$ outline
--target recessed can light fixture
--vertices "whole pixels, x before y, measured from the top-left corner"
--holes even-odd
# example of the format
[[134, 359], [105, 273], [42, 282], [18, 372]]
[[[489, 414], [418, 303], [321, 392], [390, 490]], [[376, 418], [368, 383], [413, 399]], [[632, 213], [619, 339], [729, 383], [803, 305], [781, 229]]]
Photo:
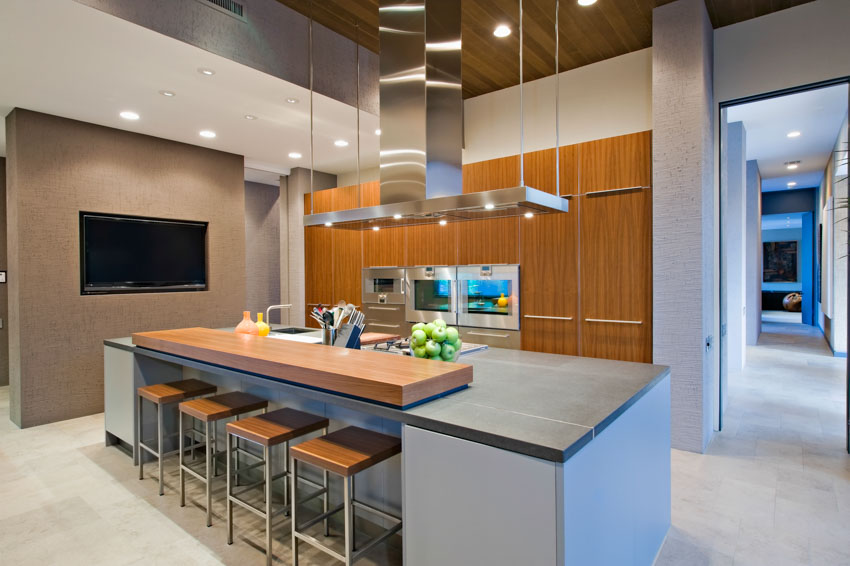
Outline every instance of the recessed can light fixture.
[[596, 3], [596, 0], [578, 0], [578, 4], [581, 6], [588, 6], [592, 5]]
[[795, 182], [791, 181], [793, 182], [788, 182], [787, 185], [789, 187], [793, 187], [797, 185], [797, 182]]
[[212, 76], [216, 74], [216, 73], [213, 69], [204, 67], [202, 67], [197, 69], [197, 71], [201, 74], [205, 76]]
[[285, 99], [286, 103], [291, 104], [296, 104], [300, 101], [296, 98], [293, 97], [289, 97]]
[[379, 127], [378, 129], [376, 129], [374, 133], [379, 136], [381, 135], [382, 131]]
[[509, 36], [511, 33], [511, 28], [506, 25], [502, 24], [496, 27], [493, 33], [493, 35], [499, 38], [503, 38]]
[[257, 116], [251, 114], [247, 114], [243, 117], [247, 120], [252, 120], [250, 121], [257, 120]]
[[439, 223], [439, 225], [443, 226], [447, 225], [447, 220], [440, 220]]
[[298, 152], [290, 152], [287, 156], [293, 159], [300, 159], [302, 156], [302, 154]]
[[213, 131], [209, 130], [203, 130], [199, 132], [199, 136], [209, 139], [215, 138], [217, 134]]
[[122, 111], [119, 115], [121, 118], [126, 120], [133, 121], [139, 120], [140, 117], [138, 113], [131, 111]]
[[494, 204], [490, 203], [487, 203], [484, 208], [488, 210], [490, 210], [494, 209]]
[[402, 215], [400, 214], [394, 214], [393, 218], [396, 219], [401, 219], [402, 217]]
[[800, 161], [793, 161], [791, 162], [786, 162], [786, 168], [789, 170], [796, 170], [799, 166]]
[[788, 133], [787, 136], [789, 138], [796, 138], [801, 136], [801, 132], [796, 130]]
[[349, 145], [349, 144], [350, 143], [345, 140], [339, 139], [334, 142], [334, 145], [338, 147], [345, 147]]
[[380, 226], [373, 226], [372, 229], [374, 231], [378, 231], [380, 230]]
[[331, 227], [332, 226], [332, 222], [326, 222], [324, 225], [327, 227]]
[[163, 96], [167, 97], [169, 98], [177, 96], [175, 95], [177, 94], [172, 91], [166, 90], [160, 90], [159, 93]]
[[527, 212], [524, 214], [525, 218], [531, 218], [535, 215], [531, 212]]

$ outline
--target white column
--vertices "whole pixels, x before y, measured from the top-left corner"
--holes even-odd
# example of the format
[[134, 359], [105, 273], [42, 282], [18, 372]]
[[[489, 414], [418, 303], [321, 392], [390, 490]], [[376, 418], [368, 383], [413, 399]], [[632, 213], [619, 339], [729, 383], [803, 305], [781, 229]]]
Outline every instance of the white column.
[[761, 332], [761, 286], [763, 275], [763, 249], [761, 231], [761, 178], [756, 160], [751, 160], [746, 163], [746, 256], [746, 345], [756, 345]]

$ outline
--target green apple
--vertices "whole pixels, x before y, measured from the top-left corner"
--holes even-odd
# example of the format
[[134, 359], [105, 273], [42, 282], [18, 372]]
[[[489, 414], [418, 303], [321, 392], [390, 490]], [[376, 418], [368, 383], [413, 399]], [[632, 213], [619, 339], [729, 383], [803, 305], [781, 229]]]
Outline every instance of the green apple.
[[414, 346], [422, 346], [427, 342], [427, 337], [424, 330], [420, 329], [417, 329], [413, 331], [411, 339]]
[[441, 343], [445, 341], [447, 336], [446, 329], [441, 327], [437, 327], [432, 331], [431, 338], [436, 342]]
[[430, 357], [439, 356], [441, 352], [441, 347], [439, 343], [430, 340], [425, 344], [425, 348], [426, 354]]
[[443, 360], [448, 361], [452, 361], [456, 353], [455, 347], [451, 344], [446, 343], [442, 345], [441, 352], [441, 356]]
[[457, 340], [453, 345], [456, 351], [460, 352], [462, 349], [462, 340], [458, 338]]
[[451, 344], [455, 344], [459, 338], [459, 333], [456, 327], [448, 327], [446, 330], [446, 341]]
[[420, 322], [413, 325], [410, 332], [414, 332], [418, 330], [424, 330], [425, 326], [425, 323]]
[[424, 330], [425, 333], [428, 338], [431, 338], [433, 330], [436, 328], [436, 325], [432, 323], [429, 323], [425, 325]]
[[422, 346], [417, 346], [413, 349], [413, 353], [416, 358], [424, 358], [428, 357], [426, 351], [426, 349], [424, 345], [420, 345]]
[[448, 327], [447, 326], [447, 323], [442, 319], [437, 319], [432, 323], [435, 324], [437, 326], [444, 328]]
[[440, 355], [433, 355], [435, 356], [431, 356], [429, 359], [437, 361], [443, 361]]

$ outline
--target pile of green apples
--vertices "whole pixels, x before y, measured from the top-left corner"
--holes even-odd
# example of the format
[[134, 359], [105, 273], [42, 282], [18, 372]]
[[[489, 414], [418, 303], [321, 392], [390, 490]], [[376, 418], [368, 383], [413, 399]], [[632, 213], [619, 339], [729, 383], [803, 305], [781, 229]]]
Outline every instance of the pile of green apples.
[[410, 340], [410, 345], [413, 355], [418, 358], [426, 358], [434, 360], [455, 361], [461, 350], [462, 344], [457, 327], [448, 327], [445, 321], [440, 318], [432, 323], [418, 323], [412, 326], [412, 332]]

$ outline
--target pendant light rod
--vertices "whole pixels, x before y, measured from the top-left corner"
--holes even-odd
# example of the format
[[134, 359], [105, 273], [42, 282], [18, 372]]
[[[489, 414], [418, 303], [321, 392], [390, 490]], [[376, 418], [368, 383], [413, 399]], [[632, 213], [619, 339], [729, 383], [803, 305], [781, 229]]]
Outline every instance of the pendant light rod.
[[523, 0], [519, 0], [519, 71], [520, 117], [520, 186], [525, 186], [524, 175], [524, 115], [523, 92]]
[[555, 175], [556, 195], [560, 198], [560, 159], [559, 136], [559, 110], [560, 106], [559, 87], [560, 83], [559, 74], [559, 0], [556, 0], [555, 5], [555, 101], [555, 138], [556, 166]]
[[360, 160], [361, 156], [360, 137], [360, 69], [359, 24], [355, 19], [355, 40], [354, 45], [356, 53], [356, 131], [356, 164], [358, 207], [362, 204], [360, 202], [361, 196], [361, 173]]
[[310, 193], [311, 197], [310, 202], [311, 214], [314, 214], [314, 203], [315, 201], [313, 193], [314, 187], [314, 131], [313, 100], [314, 80], [313, 57], [313, 1], [311, 0], [310, 5], [310, 17], [308, 31], [308, 46], [309, 68], [309, 86], [310, 94], [309, 98], [310, 124]]

